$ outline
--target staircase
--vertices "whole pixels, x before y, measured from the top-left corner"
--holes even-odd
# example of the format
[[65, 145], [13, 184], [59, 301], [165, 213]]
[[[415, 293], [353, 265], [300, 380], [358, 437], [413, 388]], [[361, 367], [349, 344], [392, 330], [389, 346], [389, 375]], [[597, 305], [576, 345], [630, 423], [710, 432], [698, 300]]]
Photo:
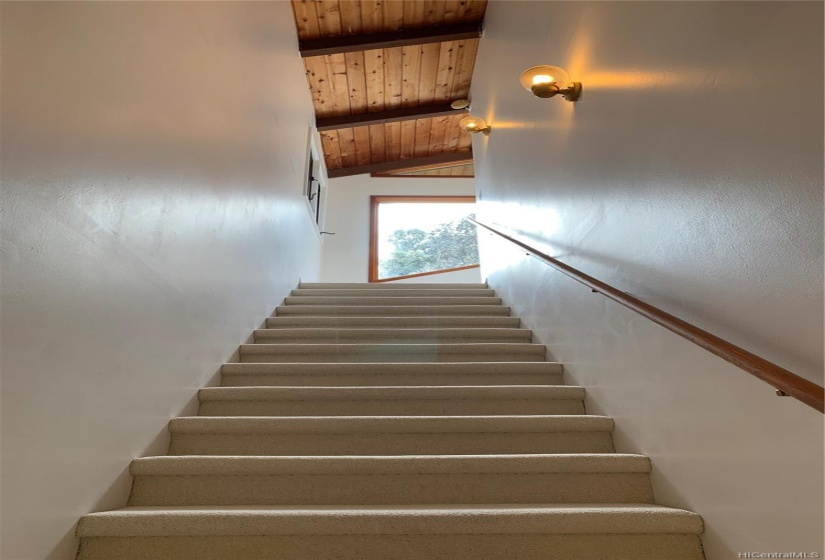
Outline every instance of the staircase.
[[648, 457], [614, 453], [611, 418], [585, 414], [583, 388], [562, 385], [562, 366], [545, 361], [545, 351], [485, 284], [302, 284], [240, 351], [240, 363], [224, 364], [221, 387], [201, 389], [199, 415], [172, 420], [169, 456], [136, 459], [131, 465], [134, 483], [127, 508], [83, 516], [78, 527], [82, 560], [702, 560], [702, 519], [692, 512], [654, 505]]

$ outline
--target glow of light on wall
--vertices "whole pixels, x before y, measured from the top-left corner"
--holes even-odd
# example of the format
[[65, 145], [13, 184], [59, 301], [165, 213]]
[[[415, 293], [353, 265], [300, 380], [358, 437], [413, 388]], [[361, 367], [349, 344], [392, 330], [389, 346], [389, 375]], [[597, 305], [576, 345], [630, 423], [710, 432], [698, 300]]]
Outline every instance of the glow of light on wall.
[[569, 129], [571, 125], [568, 118], [568, 122], [547, 122], [525, 121], [512, 121], [496, 122], [495, 128], [498, 130], [542, 130], [565, 131]]
[[598, 68], [594, 61], [593, 30], [599, 27], [591, 19], [597, 18], [599, 14], [592, 12], [589, 16], [582, 19], [581, 25], [574, 35], [570, 45], [566, 66], [573, 80], [584, 82], [586, 88], [584, 93], [585, 99], [588, 91], [599, 90], [669, 90], [692, 91], [701, 85], [707, 86], [707, 70], [684, 68], [680, 69], [670, 68], [665, 70], [637, 68]]
[[531, 236], [533, 241], [540, 241], [544, 239], [547, 243], [551, 237], [561, 229], [561, 219], [559, 213], [553, 208], [533, 206], [510, 202], [492, 202], [482, 207], [479, 220], [492, 226], [499, 225], [516, 233]]
[[[557, 210], [550, 208], [540, 208], [514, 203], [497, 203], [484, 206], [479, 221], [497, 228], [520, 239], [542, 251], [553, 254], [551, 237], [561, 229], [561, 220]], [[500, 270], [520, 263], [527, 257], [524, 251], [483, 228], [478, 228], [480, 249], [483, 256], [482, 263], [495, 263], [495, 269]], [[484, 269], [484, 275], [493, 271]]]
[[624, 70], [601, 71], [597, 70], [592, 71], [587, 74], [587, 80], [588, 90], [666, 90], [689, 91], [695, 90], [703, 84], [706, 77], [705, 73], [697, 70], [685, 70], [658, 72], [628, 69]]

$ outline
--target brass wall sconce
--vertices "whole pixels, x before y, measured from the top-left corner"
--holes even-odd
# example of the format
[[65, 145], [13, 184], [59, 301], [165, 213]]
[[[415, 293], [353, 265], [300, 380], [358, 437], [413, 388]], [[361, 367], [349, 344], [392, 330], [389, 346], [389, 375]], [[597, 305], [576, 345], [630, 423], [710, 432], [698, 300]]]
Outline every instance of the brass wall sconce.
[[491, 130], [491, 126], [487, 124], [485, 120], [479, 117], [474, 117], [470, 116], [462, 119], [459, 123], [459, 127], [469, 133], [473, 134], [478, 133], [482, 133], [485, 135], [489, 135]]
[[[568, 101], [574, 102], [580, 98], [582, 90], [582, 84], [579, 82], [570, 82], [568, 73], [559, 67], [542, 65], [529, 68], [522, 73], [520, 77], [520, 82], [523, 87], [538, 97], [543, 98], [548, 98], [560, 95]], [[563, 88], [558, 84], [566, 84]]]

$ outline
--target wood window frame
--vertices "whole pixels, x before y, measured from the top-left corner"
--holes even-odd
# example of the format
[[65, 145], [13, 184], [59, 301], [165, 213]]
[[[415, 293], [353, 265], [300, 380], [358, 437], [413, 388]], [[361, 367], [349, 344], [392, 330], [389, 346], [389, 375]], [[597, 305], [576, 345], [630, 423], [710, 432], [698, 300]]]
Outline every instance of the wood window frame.
[[475, 177], [474, 175], [428, 175], [420, 174], [416, 175], [410, 174], [400, 174], [378, 173], [372, 173], [371, 178], [416, 179], [457, 179], [461, 178], [465, 179], [469, 178], [471, 179]]
[[379, 278], [378, 261], [378, 207], [382, 203], [476, 203], [476, 196], [443, 196], [437, 195], [425, 196], [403, 195], [371, 195], [370, 200], [369, 258], [368, 263], [368, 282], [373, 283], [386, 282], [470, 269], [479, 268], [480, 264], [475, 264], [389, 278]]

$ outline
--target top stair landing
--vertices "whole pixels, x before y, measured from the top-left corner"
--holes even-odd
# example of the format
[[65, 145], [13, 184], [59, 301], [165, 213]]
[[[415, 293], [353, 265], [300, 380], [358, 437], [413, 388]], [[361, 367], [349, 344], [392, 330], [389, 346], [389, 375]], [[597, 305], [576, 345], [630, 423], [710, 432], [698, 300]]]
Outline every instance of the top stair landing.
[[422, 290], [443, 289], [454, 290], [458, 289], [481, 290], [489, 290], [492, 296], [492, 290], [484, 283], [301, 283], [297, 289], [299, 290], [310, 289], [314, 290], [321, 289], [339, 289], [365, 291], [376, 290]]

